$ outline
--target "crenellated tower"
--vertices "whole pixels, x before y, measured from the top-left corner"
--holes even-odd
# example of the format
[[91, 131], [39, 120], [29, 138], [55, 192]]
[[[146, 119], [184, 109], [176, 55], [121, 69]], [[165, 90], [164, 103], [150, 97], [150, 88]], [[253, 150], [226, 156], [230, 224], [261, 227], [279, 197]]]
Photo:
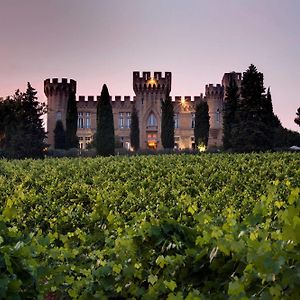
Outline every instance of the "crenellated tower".
[[210, 129], [209, 136], [208, 147], [220, 146], [222, 143], [222, 123], [223, 125], [222, 116], [223, 106], [224, 90], [223, 86], [220, 84], [215, 85], [209, 84], [205, 86], [205, 100], [208, 102], [210, 121]]
[[44, 80], [44, 92], [47, 98], [48, 106], [47, 126], [48, 136], [48, 142], [52, 147], [54, 144], [54, 130], [56, 125], [56, 121], [60, 119], [63, 123], [65, 129], [66, 127], [66, 117], [67, 105], [69, 97], [71, 93], [76, 93], [76, 81], [71, 79], [69, 82], [67, 78], [62, 78], [60, 82], [58, 78], [51, 79], [53, 80], [49, 79]]
[[135, 93], [135, 104], [139, 117], [140, 139], [140, 144], [141, 148], [147, 148], [162, 149], [161, 140], [161, 100], [165, 100], [166, 96], [170, 94], [172, 76], [171, 72], [165, 72], [164, 77], [161, 72], [154, 72], [153, 75], [149, 72], [143, 72], [141, 76], [139, 72], [133, 72], [133, 89]]

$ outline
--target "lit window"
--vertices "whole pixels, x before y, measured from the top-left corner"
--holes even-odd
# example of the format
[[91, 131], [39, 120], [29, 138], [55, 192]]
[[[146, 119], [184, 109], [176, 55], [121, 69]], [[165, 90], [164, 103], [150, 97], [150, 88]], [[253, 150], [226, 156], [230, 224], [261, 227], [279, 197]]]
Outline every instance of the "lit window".
[[174, 115], [174, 126], [175, 128], [179, 128], [179, 115], [180, 114], [176, 113]]
[[125, 113], [121, 112], [119, 114], [119, 128], [124, 128], [124, 114]]
[[86, 123], [86, 128], [91, 128], [91, 113], [90, 112], [86, 112], [86, 121], [85, 119]]
[[191, 128], [195, 128], [195, 113], [192, 113], [192, 117]]
[[80, 112], [78, 114], [78, 128], [84, 128], [84, 123], [83, 114], [84, 113]]
[[61, 120], [62, 119], [62, 115], [61, 111], [58, 111], [56, 114], [56, 121]]
[[126, 114], [126, 122], [125, 126], [126, 128], [130, 128], [131, 126], [131, 114], [132, 113], [128, 112]]
[[157, 126], [157, 121], [153, 113], [151, 113], [148, 119], [148, 123], [147, 121], [148, 126], [152, 126], [150, 127], [154, 126]]

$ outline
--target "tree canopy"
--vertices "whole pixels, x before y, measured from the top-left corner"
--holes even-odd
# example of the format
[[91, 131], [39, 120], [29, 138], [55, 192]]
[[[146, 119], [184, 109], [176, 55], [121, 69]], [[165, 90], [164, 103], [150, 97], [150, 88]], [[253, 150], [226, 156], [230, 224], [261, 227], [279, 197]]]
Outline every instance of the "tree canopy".
[[44, 149], [46, 146], [45, 142], [46, 134], [43, 125], [42, 115], [46, 112], [45, 105], [39, 102], [36, 95], [37, 93], [35, 89], [28, 82], [26, 92], [22, 93], [18, 89], [12, 97], [9, 97], [0, 103], [0, 145], [5, 156], [13, 158], [21, 158], [30, 157], [35, 158], [42, 157]]
[[114, 155], [115, 136], [114, 135], [114, 123], [111, 103], [110, 101], [110, 97], [107, 86], [104, 83], [102, 90], [100, 98], [97, 104], [97, 120], [96, 143], [96, 150], [98, 155], [107, 156]]
[[76, 100], [75, 93], [71, 92], [68, 99], [66, 117], [66, 125], [65, 140], [66, 138], [65, 147], [67, 149], [73, 148], [77, 148], [79, 147], [79, 143], [77, 135], [76, 136], [77, 130], [77, 124], [78, 116]]
[[131, 122], [130, 135], [130, 139], [131, 147], [132, 147], [134, 151], [136, 151], [140, 148], [139, 129], [139, 120], [137, 111], [135, 105], [133, 105], [133, 107], [131, 115]]
[[161, 101], [162, 114], [161, 125], [161, 139], [163, 148], [168, 149], [173, 149], [174, 147], [174, 111], [172, 102], [171, 98], [168, 94], [165, 99]]
[[200, 101], [200, 103], [196, 106], [195, 117], [195, 125], [194, 130], [195, 142], [196, 146], [203, 144], [207, 147], [209, 135], [209, 130], [210, 126], [209, 121], [210, 119], [209, 114], [209, 110], [208, 105], [206, 101]]
[[239, 97], [239, 90], [235, 80], [231, 79], [225, 93], [225, 101], [223, 113], [223, 144], [224, 150], [226, 150], [232, 147], [232, 130], [236, 124], [236, 119], [237, 109]]
[[270, 98], [266, 97], [263, 79], [263, 74], [257, 71], [257, 69], [254, 65], [250, 65], [248, 69], [243, 74], [241, 89], [241, 98], [238, 102], [236, 117], [235, 119], [236, 123], [231, 133], [232, 139], [232, 146], [234, 150], [243, 152], [267, 150], [273, 148], [273, 142], [272, 125], [271, 121], [273, 116], [272, 104]]
[[296, 114], [296, 118], [294, 120], [295, 123], [300, 126], [300, 106], [297, 110]]

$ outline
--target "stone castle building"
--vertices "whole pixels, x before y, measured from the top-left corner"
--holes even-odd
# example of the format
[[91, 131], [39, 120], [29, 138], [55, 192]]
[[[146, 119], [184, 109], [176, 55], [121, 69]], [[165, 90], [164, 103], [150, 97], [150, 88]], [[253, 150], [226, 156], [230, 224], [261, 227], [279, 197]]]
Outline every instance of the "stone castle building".
[[[117, 96], [111, 98], [114, 120], [115, 136], [120, 145], [125, 148], [130, 149], [130, 135], [131, 115], [133, 104], [136, 107], [139, 119], [140, 139], [140, 149], [162, 149], [161, 138], [161, 103], [171, 91], [172, 77], [171, 72], [166, 72], [164, 75], [160, 72], [154, 72], [151, 77], [151, 72], [133, 72], [133, 89], [135, 94], [134, 98]], [[208, 147], [220, 147], [222, 144], [222, 112], [224, 100], [224, 92], [229, 83], [231, 77], [236, 81], [239, 87], [241, 83], [241, 73], [230, 72], [224, 74], [221, 84], [214, 85], [212, 84], [205, 85], [205, 93], [198, 96], [176, 96], [172, 98], [174, 109], [175, 135], [175, 146], [179, 149], [195, 148], [194, 137], [195, 111], [196, 105], [201, 101], [207, 101], [209, 109], [210, 121], [210, 127]], [[54, 130], [57, 120], [62, 120], [65, 128], [66, 122], [66, 113], [68, 97], [71, 92], [76, 93], [76, 81], [64, 79], [60, 81], [56, 78], [51, 80], [47, 78], [44, 82], [44, 91], [48, 101], [47, 129], [48, 131], [48, 143], [52, 148], [54, 145]], [[91, 142], [93, 136], [96, 130], [96, 113], [97, 101], [100, 96], [95, 97], [93, 96], [79, 96], [77, 100], [78, 120], [78, 127], [77, 134], [79, 138], [80, 148], [85, 149], [87, 144]]]

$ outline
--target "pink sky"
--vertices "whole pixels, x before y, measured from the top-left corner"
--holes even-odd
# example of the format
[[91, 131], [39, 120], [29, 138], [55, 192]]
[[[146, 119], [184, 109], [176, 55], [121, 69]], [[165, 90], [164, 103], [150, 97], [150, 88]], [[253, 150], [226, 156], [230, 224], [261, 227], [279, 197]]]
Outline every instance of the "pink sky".
[[133, 95], [132, 84], [132, 71], [171, 71], [173, 78], [171, 95], [195, 96], [204, 93], [204, 85], [210, 83], [220, 83], [224, 72], [237, 71], [243, 72], [252, 62], [265, 76], [265, 87], [271, 86], [274, 110], [286, 127], [295, 130], [300, 128], [293, 122], [297, 109], [300, 105], [299, 89], [300, 85], [300, 0], [255, 0], [249, 1], [225, 0], [154, 0], [150, 1], [138, 0], [50, 0], [0, 0], [0, 96], [12, 95], [17, 88], [24, 90], [28, 80], [38, 91], [39, 100], [45, 101], [43, 90], [43, 79], [57, 77], [77, 79], [78, 91], [77, 95], [96, 95], [100, 93], [103, 82], [107, 84], [111, 95]]

